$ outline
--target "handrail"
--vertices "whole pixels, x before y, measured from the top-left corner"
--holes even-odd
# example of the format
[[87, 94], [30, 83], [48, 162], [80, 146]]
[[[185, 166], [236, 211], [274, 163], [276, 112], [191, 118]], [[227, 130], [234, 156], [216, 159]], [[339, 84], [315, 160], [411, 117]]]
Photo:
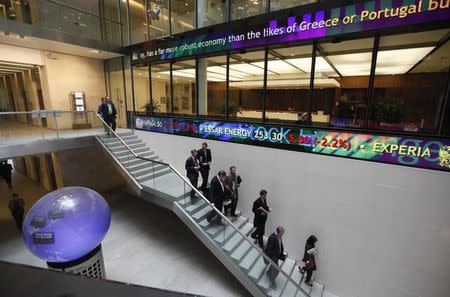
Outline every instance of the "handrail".
[[111, 128], [103, 119], [100, 115], [96, 114], [103, 124], [107, 126], [108, 128], [127, 149], [137, 158], [156, 163], [161, 164], [168, 166], [188, 185], [210, 206], [211, 206], [214, 211], [231, 226], [235, 229], [235, 232], [239, 233], [246, 241], [250, 243], [252, 247], [257, 249], [257, 251], [260, 251], [260, 255], [266, 260], [265, 262], [273, 266], [289, 281], [295, 285], [304, 295], [309, 296], [309, 294], [298, 284], [285, 272], [281, 268], [281, 267], [265, 254], [266, 253], [257, 246], [243, 233], [224, 215], [216, 208], [215, 209], [214, 203], [212, 203], [200, 192], [194, 187], [191, 184], [187, 179], [187, 178], [182, 175], [170, 164], [156, 161], [142, 157], [138, 156]]
[[107, 21], [115, 23], [120, 25], [124, 25], [122, 23], [100, 15], [87, 11], [83, 9], [77, 8], [61, 2], [53, 0], [45, 0], [45, 1], [53, 3], [57, 5], [63, 6], [77, 11], [82, 13], [86, 14], [99, 18], [103, 19]]

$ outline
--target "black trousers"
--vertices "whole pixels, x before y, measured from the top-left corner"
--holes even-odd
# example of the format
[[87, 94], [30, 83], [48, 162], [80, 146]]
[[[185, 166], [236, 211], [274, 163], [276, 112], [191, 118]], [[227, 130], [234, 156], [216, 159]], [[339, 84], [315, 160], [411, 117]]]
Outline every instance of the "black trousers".
[[200, 188], [203, 192], [205, 192], [207, 187], [209, 174], [209, 169], [207, 168], [202, 167], [201, 166], [200, 171], [202, 178], [202, 184]]
[[[198, 182], [198, 176], [197, 176], [192, 178], [189, 178], [189, 179], [193, 187], [197, 188]], [[190, 193], [190, 197], [191, 201], [195, 201], [198, 199], [195, 196], [195, 192], [193, 188]]]
[[310, 281], [312, 277], [313, 271], [313, 269], [307, 269], [306, 266], [302, 268], [304, 269], [302, 270], [306, 271], [306, 277], [305, 281], [307, 282], [311, 282]]
[[24, 212], [22, 211], [14, 211], [13, 210], [12, 215], [15, 221], [17, 227], [20, 231], [22, 228]]
[[9, 188], [12, 188], [12, 176], [10, 175], [6, 175], [8, 176], [2, 176], [2, 177], [8, 185]]
[[[214, 220], [212, 221], [216, 222], [220, 222], [221, 220], [221, 216], [218, 214], [217, 214], [215, 210], [211, 210], [208, 214], [207, 217], [208, 221]], [[223, 201], [214, 201], [215, 208], [221, 213], [222, 213], [223, 209]]]
[[252, 238], [257, 239], [258, 239], [258, 243], [261, 248], [263, 249], [264, 247], [263, 238], [265, 231], [265, 222], [262, 224], [257, 224], [253, 226], [257, 228], [256, 229], [251, 235]]
[[230, 209], [230, 214], [235, 214], [236, 208], [237, 208], [238, 198], [231, 198], [231, 202], [226, 208], [226, 210]]
[[116, 129], [116, 119], [115, 117], [109, 118], [111, 117], [105, 117], [104, 120], [108, 125], [108, 127], [109, 125], [114, 132]]

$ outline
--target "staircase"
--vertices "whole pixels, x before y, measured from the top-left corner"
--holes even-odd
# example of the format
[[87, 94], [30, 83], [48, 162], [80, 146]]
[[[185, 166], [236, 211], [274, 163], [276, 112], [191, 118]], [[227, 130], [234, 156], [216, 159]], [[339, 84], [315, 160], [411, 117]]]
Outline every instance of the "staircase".
[[121, 173], [138, 196], [142, 198], [174, 211], [192, 231], [247, 289], [253, 296], [290, 297], [321, 297], [324, 290], [324, 285], [317, 282], [311, 288], [303, 282], [303, 276], [299, 272], [296, 260], [287, 257], [284, 262], [280, 261], [279, 266], [280, 272], [275, 281], [277, 286], [271, 286], [270, 281], [265, 273], [270, 265], [265, 263], [263, 258], [266, 257], [260, 248], [255, 245], [249, 236], [254, 230], [253, 224], [245, 216], [221, 218], [224, 225], [210, 224], [205, 217], [212, 210], [218, 211], [195, 189], [198, 200], [194, 205], [190, 200], [190, 193], [192, 188], [189, 182], [169, 164], [165, 163], [132, 132], [97, 136], [98, 143], [112, 160]]

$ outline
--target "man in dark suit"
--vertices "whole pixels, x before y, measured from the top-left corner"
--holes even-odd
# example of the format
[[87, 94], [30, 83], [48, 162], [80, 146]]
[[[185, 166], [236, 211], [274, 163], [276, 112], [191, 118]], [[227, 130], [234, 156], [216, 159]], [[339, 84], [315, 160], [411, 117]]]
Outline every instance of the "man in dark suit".
[[[187, 174], [187, 176], [191, 183], [193, 187], [197, 188], [198, 182], [199, 173], [198, 171], [200, 167], [197, 160], [197, 150], [193, 149], [192, 151], [191, 149], [191, 156], [187, 159], [185, 163], [185, 167]], [[194, 204], [198, 201], [195, 195], [195, 192], [192, 188], [190, 195], [191, 202]]]
[[277, 266], [276, 268], [272, 263], [266, 273], [269, 278], [271, 282], [271, 286], [276, 289], [275, 279], [279, 272], [278, 267], [278, 261], [283, 254], [284, 253], [284, 249], [282, 241], [282, 237], [284, 233], [284, 227], [279, 226], [274, 233], [269, 236], [267, 245], [265, 250], [265, 254], [274, 262], [275, 262]]
[[117, 111], [109, 96], [106, 96], [102, 105], [99, 109], [101, 112], [102, 117], [108, 126], [111, 126], [111, 128], [114, 132], [116, 129], [116, 119]]
[[[225, 184], [224, 186], [226, 175], [225, 171], [220, 170], [218, 174], [212, 178], [211, 182], [209, 195], [212, 197], [210, 199], [214, 204], [215, 207], [221, 214], [223, 210], [223, 203], [225, 199]], [[215, 210], [211, 210], [207, 215], [207, 219], [209, 223], [223, 224], [221, 220], [221, 215], [217, 214]]]
[[207, 187], [210, 168], [211, 163], [212, 161], [212, 157], [210, 149], [206, 148], [209, 147], [205, 141], [203, 144], [202, 142], [202, 148], [198, 151], [197, 158], [199, 162], [200, 166], [200, 171], [202, 178], [202, 184], [200, 188], [203, 192], [205, 194]]
[[252, 238], [256, 239], [262, 249], [264, 248], [263, 242], [263, 238], [265, 231], [265, 225], [267, 218], [268, 213], [270, 212], [270, 208], [268, 207], [266, 199], [267, 199], [267, 190], [260, 190], [260, 197], [254, 201], [253, 205], [252, 210], [254, 214], [254, 226], [256, 229], [251, 235]]

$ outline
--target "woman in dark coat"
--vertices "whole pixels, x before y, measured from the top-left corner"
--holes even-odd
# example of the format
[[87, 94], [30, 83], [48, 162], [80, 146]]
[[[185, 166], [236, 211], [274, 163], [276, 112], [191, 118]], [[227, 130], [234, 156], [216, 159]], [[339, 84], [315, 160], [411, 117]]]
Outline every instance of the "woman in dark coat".
[[312, 286], [313, 285], [310, 281], [313, 273], [317, 268], [315, 260], [315, 255], [317, 255], [317, 250], [315, 249], [315, 245], [318, 240], [317, 239], [314, 235], [311, 235], [307, 240], [305, 246], [304, 255], [302, 260], [305, 264], [305, 266], [301, 267], [299, 265], [299, 269], [302, 274], [306, 271], [307, 274], [305, 282], [308, 286]]

